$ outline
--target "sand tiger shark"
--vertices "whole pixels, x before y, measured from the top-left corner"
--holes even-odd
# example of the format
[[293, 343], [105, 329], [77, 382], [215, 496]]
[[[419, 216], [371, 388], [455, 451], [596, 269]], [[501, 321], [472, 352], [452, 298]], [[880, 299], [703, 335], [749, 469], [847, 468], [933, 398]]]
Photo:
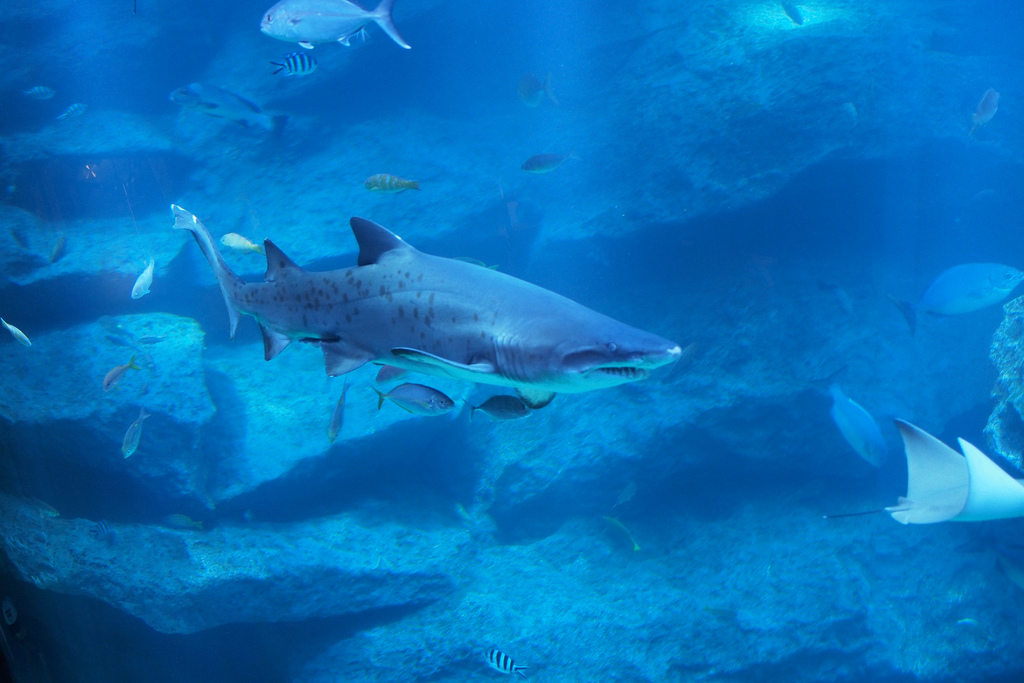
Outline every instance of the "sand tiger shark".
[[190, 230], [210, 264], [227, 305], [232, 339], [242, 314], [254, 317], [262, 330], [266, 361], [275, 357], [295, 339], [320, 346], [329, 376], [344, 375], [368, 363], [386, 364], [426, 374], [479, 383], [515, 387], [530, 404], [541, 406], [557, 392], [578, 393], [645, 379], [651, 371], [679, 359], [680, 345], [609, 318], [555, 293], [500, 272], [469, 263], [422, 253], [385, 228], [361, 217], [349, 221], [359, 247], [357, 266], [324, 272], [307, 271], [294, 263], [269, 239], [264, 242], [267, 266], [264, 283], [246, 283], [228, 268], [206, 227], [191, 213], [173, 204], [174, 228]]

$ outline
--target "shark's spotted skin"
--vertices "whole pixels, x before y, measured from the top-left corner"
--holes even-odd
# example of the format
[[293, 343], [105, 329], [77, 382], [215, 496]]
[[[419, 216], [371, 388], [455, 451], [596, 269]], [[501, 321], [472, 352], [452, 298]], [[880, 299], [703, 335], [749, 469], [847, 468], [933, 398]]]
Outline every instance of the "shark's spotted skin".
[[609, 318], [561, 296], [508, 275], [468, 263], [421, 253], [384, 228], [360, 217], [351, 219], [351, 226], [360, 248], [357, 267], [314, 273], [297, 266], [269, 240], [264, 243], [268, 262], [265, 283], [245, 283], [228, 269], [206, 228], [194, 215], [174, 205], [175, 227], [191, 231], [211, 264], [228, 307], [233, 337], [241, 313], [256, 318], [263, 332], [266, 358], [271, 359], [296, 339], [320, 345], [329, 375], [345, 374], [369, 362], [382, 363], [427, 374], [517, 388], [526, 393], [582, 392], [646, 378], [650, 370], [675, 361], [680, 353], [679, 345]]

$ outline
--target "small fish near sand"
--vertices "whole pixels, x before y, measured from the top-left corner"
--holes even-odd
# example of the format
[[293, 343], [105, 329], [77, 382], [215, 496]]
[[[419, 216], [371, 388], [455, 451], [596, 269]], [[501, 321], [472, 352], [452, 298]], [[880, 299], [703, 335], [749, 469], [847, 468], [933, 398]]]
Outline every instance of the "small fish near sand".
[[32, 344], [28, 337], [17, 327], [8, 323], [0, 317], [0, 322], [20, 344], [29, 348]]
[[56, 120], [65, 120], [78, 117], [85, 113], [87, 109], [87, 105], [80, 103], [74, 103], [69, 106], [60, 114], [56, 118]]
[[333, 412], [329, 425], [328, 432], [329, 441], [332, 445], [343, 427], [346, 397], [348, 389], [347, 380], [343, 385], [342, 393]]
[[186, 515], [178, 513], [174, 513], [165, 516], [161, 520], [164, 526], [176, 529], [189, 529], [202, 530], [204, 526], [202, 521], [194, 520]]
[[538, 106], [543, 102], [545, 98], [549, 99], [553, 105], [558, 106], [558, 102], [553, 93], [551, 87], [551, 73], [547, 74], [543, 83], [532, 73], [527, 73], [520, 80], [517, 87], [517, 91], [520, 98], [527, 106], [534, 107]]
[[55, 94], [54, 90], [45, 86], [36, 86], [22, 92], [27, 97], [36, 100], [48, 100], [53, 98]]
[[376, 174], [367, 178], [363, 183], [365, 188], [371, 192], [388, 193], [398, 193], [408, 190], [420, 190], [419, 182], [415, 180], [407, 180], [400, 177], [388, 174]]
[[145, 419], [151, 416], [143, 407], [140, 411], [139, 417], [129, 427], [124, 436], [122, 446], [122, 456], [126, 459], [135, 453], [138, 447], [142, 431], [142, 424]]
[[424, 385], [412, 383], [404, 383], [385, 394], [373, 387], [378, 396], [378, 410], [380, 410], [386, 398], [408, 412], [414, 414], [429, 416], [443, 415], [454, 409], [455, 405], [454, 401], [442, 392]]
[[264, 254], [264, 250], [262, 246], [251, 241], [245, 237], [236, 233], [227, 233], [221, 237], [220, 241], [222, 245], [236, 251], [260, 254]]
[[264, 13], [260, 27], [261, 33], [283, 41], [298, 43], [302, 48], [311, 49], [318, 43], [338, 42], [346, 46], [350, 45], [350, 39], [362, 33], [365, 26], [374, 22], [399, 46], [408, 50], [411, 46], [400, 35], [391, 17], [394, 0], [381, 0], [376, 9], [370, 11], [353, 2], [346, 0], [282, 0]]
[[139, 299], [149, 293], [153, 280], [155, 264], [154, 259], [150, 258], [148, 264], [144, 270], [138, 277], [133, 286], [131, 293], [131, 298], [135, 300]]
[[518, 675], [525, 679], [526, 675], [522, 672], [530, 667], [516, 664], [512, 658], [499, 650], [495, 649], [490, 649], [485, 654], [485, 658], [489, 666], [493, 669], [503, 674], [510, 675]]
[[108, 391], [117, 385], [129, 370], [142, 370], [135, 362], [136, 355], [133, 355], [127, 364], [119, 365], [110, 370], [106, 375], [103, 381], [103, 387], [104, 391]]
[[522, 164], [521, 169], [530, 173], [541, 174], [550, 172], [561, 166], [566, 160], [570, 159], [579, 160], [579, 157], [575, 155], [574, 151], [570, 151], [569, 153], [564, 155], [558, 154], [540, 154], [530, 157], [527, 161]]
[[509, 421], [529, 417], [532, 411], [520, 397], [509, 395], [496, 395], [489, 398], [479, 406], [471, 407], [470, 416], [471, 421], [476, 411], [481, 411], [496, 421]]
[[838, 384], [832, 384], [829, 389], [833, 402], [830, 414], [835, 424], [846, 441], [863, 460], [875, 467], [880, 467], [887, 452], [887, 448], [878, 425], [872, 416], [861, 406], [846, 396]]
[[261, 130], [277, 135], [281, 133], [288, 119], [288, 115], [271, 115], [264, 112], [258, 105], [235, 93], [218, 86], [199, 83], [192, 83], [172, 92], [169, 96], [169, 100], [187, 109], [192, 109], [207, 116], [228, 120], [247, 128]]
[[972, 126], [969, 135], [973, 136], [975, 130], [991, 121], [997, 111], [1000, 93], [989, 87], [984, 94], [975, 111], [971, 116]]
[[53, 248], [49, 256], [49, 262], [53, 264], [59, 261], [66, 254], [66, 245], [67, 239], [65, 235], [61, 234]]
[[282, 62], [269, 62], [274, 66], [278, 67], [272, 74], [277, 75], [283, 71], [285, 76], [304, 76], [313, 73], [317, 68], [318, 64], [315, 58], [304, 53], [298, 52], [294, 52], [285, 56]]
[[890, 297], [904, 316], [913, 335], [915, 331], [918, 312], [946, 316], [967, 313], [1001, 302], [1024, 280], [1024, 273], [1010, 266], [991, 263], [973, 263], [951, 267], [939, 275], [928, 287], [918, 302], [913, 303]]

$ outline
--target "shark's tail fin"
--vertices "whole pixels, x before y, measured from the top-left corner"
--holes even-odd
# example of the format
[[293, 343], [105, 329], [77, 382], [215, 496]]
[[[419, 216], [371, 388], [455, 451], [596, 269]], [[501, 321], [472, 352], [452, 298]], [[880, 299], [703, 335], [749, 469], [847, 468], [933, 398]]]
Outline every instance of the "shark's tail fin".
[[382, 0], [376, 9], [373, 13], [373, 19], [384, 32], [390, 37], [400, 46], [406, 49], [411, 49], [411, 47], [401, 36], [393, 22], [391, 14], [394, 0]]
[[172, 204], [171, 209], [175, 219], [174, 228], [190, 230], [211, 266], [222, 292], [228, 311], [231, 335], [233, 340], [241, 314], [234, 303], [231, 291], [246, 284], [228, 267], [205, 226], [192, 214], [181, 207]]

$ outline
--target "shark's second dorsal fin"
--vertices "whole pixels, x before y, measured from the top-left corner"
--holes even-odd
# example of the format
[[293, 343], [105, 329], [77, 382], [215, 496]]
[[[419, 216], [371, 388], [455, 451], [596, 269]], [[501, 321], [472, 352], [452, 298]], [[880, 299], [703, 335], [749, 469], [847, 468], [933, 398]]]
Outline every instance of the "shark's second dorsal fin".
[[281, 271], [287, 269], [292, 269], [303, 270], [286, 255], [271, 240], [267, 239], [264, 242], [264, 247], [267, 259], [267, 270], [265, 276], [265, 282], [273, 282], [277, 274]]
[[364, 266], [376, 263], [383, 254], [396, 249], [413, 249], [399, 237], [382, 226], [366, 219], [354, 217], [350, 219], [350, 225], [359, 246], [358, 265]]

